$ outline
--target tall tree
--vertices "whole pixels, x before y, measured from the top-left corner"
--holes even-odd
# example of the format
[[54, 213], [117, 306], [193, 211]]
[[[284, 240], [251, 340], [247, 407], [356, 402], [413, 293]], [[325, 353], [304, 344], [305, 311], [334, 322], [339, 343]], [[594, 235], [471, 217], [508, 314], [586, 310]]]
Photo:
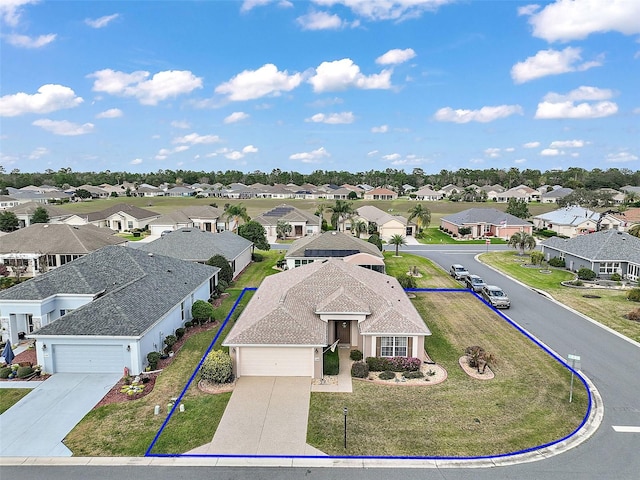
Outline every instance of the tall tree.
[[422, 203], [418, 203], [408, 210], [409, 214], [408, 220], [410, 221], [415, 218], [418, 226], [418, 233], [422, 232], [423, 228], [427, 228], [429, 226], [431, 219], [431, 213], [429, 209], [425, 207]]
[[246, 207], [240, 203], [238, 204], [229, 205], [224, 214], [228, 220], [232, 218], [234, 223], [233, 230], [236, 233], [238, 228], [240, 219], [241, 219], [245, 222], [249, 222], [250, 220]]
[[49, 215], [47, 211], [44, 207], [40, 206], [38, 206], [34, 211], [33, 215], [31, 218], [31, 223], [49, 223], [50, 219]]
[[278, 220], [276, 227], [276, 231], [277, 237], [283, 240], [285, 239], [292, 230], [292, 228], [291, 224], [283, 220]]
[[534, 237], [530, 234], [525, 232], [516, 232], [511, 236], [509, 240], [508, 245], [521, 250], [521, 254], [524, 255], [525, 249], [532, 250], [536, 247], [536, 241]]
[[344, 226], [344, 221], [349, 218], [355, 213], [352, 202], [347, 201], [338, 199], [333, 206], [329, 207], [332, 212], [331, 221], [332, 225], [335, 229], [340, 230], [340, 225]]
[[640, 223], [632, 226], [628, 231], [629, 234], [636, 237], [640, 238]]
[[528, 208], [528, 204], [524, 199], [509, 198], [506, 213], [510, 214], [522, 219], [525, 219], [531, 216]]
[[266, 233], [264, 227], [259, 223], [255, 221], [248, 221], [248, 222], [238, 227], [238, 234], [249, 241], [253, 242], [255, 248], [266, 251], [270, 249], [270, 246], [266, 238]]
[[210, 258], [205, 264], [212, 266], [219, 267], [220, 269], [218, 276], [219, 281], [223, 281], [229, 284], [232, 282], [234, 272], [227, 259], [222, 255], [217, 254]]
[[0, 212], [0, 231], [5, 232], [11, 232], [18, 229], [19, 225], [19, 220], [15, 214], [15, 213], [8, 211]]
[[362, 234], [367, 232], [368, 228], [367, 224], [365, 221], [361, 220], [357, 220], [352, 223], [352, 230], [353, 234], [360, 238]]
[[405, 245], [406, 245], [406, 241], [405, 237], [399, 234], [394, 234], [390, 239], [388, 243], [395, 246], [395, 256], [399, 255], [398, 251], [400, 246]]

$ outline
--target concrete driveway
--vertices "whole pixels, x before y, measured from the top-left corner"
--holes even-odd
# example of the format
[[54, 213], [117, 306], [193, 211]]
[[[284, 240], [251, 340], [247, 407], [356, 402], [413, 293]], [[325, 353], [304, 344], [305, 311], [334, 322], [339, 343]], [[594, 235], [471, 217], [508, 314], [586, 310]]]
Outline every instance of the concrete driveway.
[[196, 453], [204, 453], [212, 455], [228, 454], [253, 455], [324, 455], [324, 453], [306, 444], [306, 438], [311, 385], [311, 379], [304, 377], [242, 377], [238, 380], [226, 409], [211, 443], [198, 449]]
[[121, 378], [122, 374], [64, 374], [58, 373], [51, 376], [0, 416], [0, 456], [6, 457], [11, 456], [27, 457], [32, 456], [71, 456], [72, 452], [61, 442], [75, 426], [104, 396]]

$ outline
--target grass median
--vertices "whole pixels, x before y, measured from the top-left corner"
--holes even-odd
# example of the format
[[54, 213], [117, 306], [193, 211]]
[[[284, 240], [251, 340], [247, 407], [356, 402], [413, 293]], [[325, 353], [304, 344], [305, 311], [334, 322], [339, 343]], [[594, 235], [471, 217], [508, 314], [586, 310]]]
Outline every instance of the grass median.
[[0, 391], [0, 414], [4, 413], [7, 410], [15, 404], [25, 396], [33, 390], [29, 388], [2, 388]]

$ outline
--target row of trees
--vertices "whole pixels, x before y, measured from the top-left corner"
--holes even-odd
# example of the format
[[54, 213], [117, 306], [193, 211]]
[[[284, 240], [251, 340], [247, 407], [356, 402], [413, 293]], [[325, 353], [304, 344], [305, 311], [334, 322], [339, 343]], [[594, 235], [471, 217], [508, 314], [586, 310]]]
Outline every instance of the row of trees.
[[499, 184], [508, 189], [521, 184], [536, 188], [544, 184], [593, 190], [604, 187], [619, 189], [626, 185], [640, 185], [640, 171], [613, 168], [605, 170], [599, 169], [587, 170], [577, 167], [571, 167], [566, 170], [508, 169], [460, 169], [456, 171], [442, 170], [438, 173], [429, 174], [420, 168], [414, 168], [411, 172], [389, 168], [383, 171], [372, 170], [359, 172], [317, 170], [309, 174], [274, 169], [270, 172], [255, 171], [245, 172], [234, 170], [221, 171], [159, 170], [155, 172], [141, 173], [104, 171], [100, 172], [73, 172], [70, 167], [38, 173], [25, 173], [16, 168], [8, 172], [0, 165], [0, 191], [8, 187], [20, 188], [28, 185], [79, 186], [84, 184], [97, 185], [104, 183], [113, 185], [125, 182], [159, 185], [163, 183], [173, 184], [216, 183], [227, 185], [234, 183], [252, 184], [256, 182], [266, 184], [287, 183], [320, 185], [329, 184], [368, 184], [374, 186], [388, 185], [400, 191], [403, 185], [407, 184], [418, 188], [427, 184], [437, 187], [453, 184], [463, 188], [473, 184], [480, 186]]

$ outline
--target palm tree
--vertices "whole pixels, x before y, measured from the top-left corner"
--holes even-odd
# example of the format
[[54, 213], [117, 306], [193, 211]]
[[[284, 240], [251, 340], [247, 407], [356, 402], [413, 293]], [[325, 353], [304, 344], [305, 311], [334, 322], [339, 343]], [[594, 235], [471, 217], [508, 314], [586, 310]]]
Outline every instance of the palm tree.
[[229, 205], [225, 212], [225, 216], [229, 219], [233, 218], [234, 226], [233, 231], [236, 232], [239, 224], [239, 220], [241, 219], [245, 222], [250, 221], [250, 217], [247, 213], [246, 207], [240, 203], [233, 205]]
[[287, 235], [292, 231], [292, 227], [291, 224], [283, 220], [278, 220], [276, 227], [276, 231], [277, 237], [283, 240], [286, 239]]
[[530, 234], [525, 232], [515, 232], [510, 238], [508, 244], [513, 247], [521, 249], [521, 255], [525, 255], [524, 254], [525, 249], [532, 250], [536, 247], [536, 241], [534, 237]]
[[391, 245], [395, 245], [395, 257], [399, 256], [398, 250], [400, 246], [405, 245], [406, 245], [406, 242], [405, 237], [399, 234], [394, 234], [390, 239], [388, 243]]
[[629, 234], [633, 236], [638, 237], [640, 238], [640, 223], [632, 226], [628, 231]]
[[362, 233], [366, 233], [368, 231], [368, 227], [365, 221], [361, 220], [356, 220], [352, 225], [352, 230], [355, 235], [356, 235], [359, 239]]
[[352, 203], [347, 201], [338, 199], [333, 206], [329, 207], [332, 212], [331, 221], [332, 225], [339, 230], [340, 224], [344, 224], [344, 221], [352, 216], [355, 212], [353, 208]]
[[420, 233], [423, 228], [427, 228], [430, 223], [431, 217], [431, 213], [429, 209], [425, 207], [420, 203], [419, 203], [414, 206], [408, 210], [409, 214], [408, 220], [410, 221], [415, 218], [418, 226], [418, 233]]

